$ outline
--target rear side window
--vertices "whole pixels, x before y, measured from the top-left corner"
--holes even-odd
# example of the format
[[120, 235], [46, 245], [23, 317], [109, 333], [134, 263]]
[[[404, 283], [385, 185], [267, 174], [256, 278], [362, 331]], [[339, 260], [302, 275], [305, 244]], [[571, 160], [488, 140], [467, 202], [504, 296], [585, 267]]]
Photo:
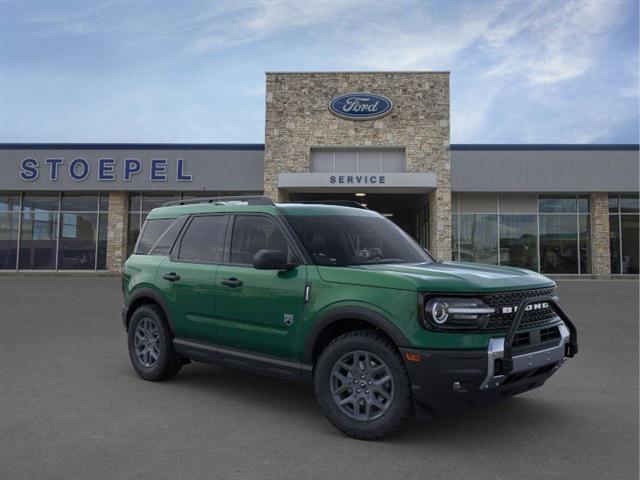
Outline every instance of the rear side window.
[[141, 233], [134, 254], [148, 254], [151, 249], [174, 221], [176, 219], [156, 219], [154, 220], [146, 220]]
[[185, 215], [174, 220], [172, 224], [164, 231], [149, 251], [149, 255], [169, 255], [170, 252], [174, 244], [188, 217]]
[[183, 261], [203, 263], [221, 263], [222, 259], [224, 244], [224, 239], [227, 221], [227, 216], [197, 216], [193, 217], [187, 228], [182, 238], [178, 256], [178, 259]]

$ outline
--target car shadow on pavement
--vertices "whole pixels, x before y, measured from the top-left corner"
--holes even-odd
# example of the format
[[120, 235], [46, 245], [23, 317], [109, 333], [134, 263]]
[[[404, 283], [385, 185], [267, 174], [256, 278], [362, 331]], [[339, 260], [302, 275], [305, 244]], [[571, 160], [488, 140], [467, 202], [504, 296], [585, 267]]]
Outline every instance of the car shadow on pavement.
[[[300, 424], [302, 428], [316, 429], [320, 433], [345, 438], [325, 420], [315, 400], [314, 386], [277, 379], [234, 369], [214, 367], [197, 363], [185, 366], [179, 374], [168, 383], [180, 389], [183, 395], [194, 394], [210, 395], [212, 400], [232, 401], [235, 407], [231, 415], [271, 417], [286, 416], [289, 421]], [[393, 434], [383, 441], [395, 444], [445, 442], [454, 440], [462, 447], [467, 443], [470, 447], [486, 440], [488, 431], [495, 433], [499, 431], [503, 438], [513, 438], [522, 435], [523, 431], [532, 433], [561, 428], [563, 423], [571, 422], [571, 413], [568, 407], [548, 398], [532, 397], [525, 393], [523, 396], [510, 398], [493, 404], [467, 408], [456, 412], [434, 414], [429, 420], [420, 421], [413, 415]]]

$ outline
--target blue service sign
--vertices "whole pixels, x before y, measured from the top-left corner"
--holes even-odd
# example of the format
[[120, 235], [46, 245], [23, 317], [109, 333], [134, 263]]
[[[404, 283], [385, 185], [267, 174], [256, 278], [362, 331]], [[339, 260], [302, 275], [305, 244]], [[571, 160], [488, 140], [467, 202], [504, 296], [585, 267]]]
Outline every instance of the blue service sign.
[[381, 117], [388, 114], [393, 109], [393, 104], [391, 100], [384, 96], [368, 93], [348, 93], [350, 94], [341, 95], [333, 98], [329, 104], [329, 108], [332, 113], [340, 117], [355, 120], [369, 120]]

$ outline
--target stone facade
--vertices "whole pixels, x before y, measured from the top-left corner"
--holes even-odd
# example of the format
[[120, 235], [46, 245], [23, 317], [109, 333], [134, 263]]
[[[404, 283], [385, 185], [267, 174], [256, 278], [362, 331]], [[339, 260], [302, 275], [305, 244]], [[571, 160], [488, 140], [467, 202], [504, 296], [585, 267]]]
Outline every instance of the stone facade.
[[[406, 172], [432, 172], [438, 176], [438, 188], [429, 195], [430, 250], [439, 259], [446, 260], [451, 258], [451, 198], [449, 73], [418, 72], [334, 72], [328, 73], [266, 73], [265, 193], [275, 200], [287, 200], [286, 192], [278, 191], [278, 178], [281, 173], [302, 173], [310, 171], [311, 149], [318, 147], [392, 147], [405, 149]], [[356, 121], [337, 117], [330, 112], [328, 105], [334, 96], [351, 92], [369, 92], [385, 96], [393, 101], [394, 107], [388, 116], [368, 121]]]
[[108, 216], [107, 249], [107, 256], [106, 265], [108, 270], [118, 272], [122, 270], [127, 254], [128, 207], [128, 201], [129, 197], [128, 192], [116, 191], [109, 194]]
[[610, 254], [610, 231], [608, 201], [608, 193], [604, 192], [592, 193], [590, 198], [591, 208], [591, 239], [592, 273], [595, 277], [608, 277], [611, 271]]

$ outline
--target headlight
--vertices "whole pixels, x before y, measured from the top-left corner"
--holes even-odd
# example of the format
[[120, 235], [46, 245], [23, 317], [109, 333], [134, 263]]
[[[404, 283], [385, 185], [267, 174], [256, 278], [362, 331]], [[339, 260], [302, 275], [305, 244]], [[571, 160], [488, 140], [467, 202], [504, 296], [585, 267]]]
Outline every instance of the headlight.
[[480, 299], [469, 298], [443, 297], [441, 298], [432, 298], [428, 299], [425, 305], [425, 319], [430, 323], [425, 326], [432, 327], [450, 329], [474, 329], [480, 327], [490, 314], [495, 313], [495, 309], [486, 305]]

